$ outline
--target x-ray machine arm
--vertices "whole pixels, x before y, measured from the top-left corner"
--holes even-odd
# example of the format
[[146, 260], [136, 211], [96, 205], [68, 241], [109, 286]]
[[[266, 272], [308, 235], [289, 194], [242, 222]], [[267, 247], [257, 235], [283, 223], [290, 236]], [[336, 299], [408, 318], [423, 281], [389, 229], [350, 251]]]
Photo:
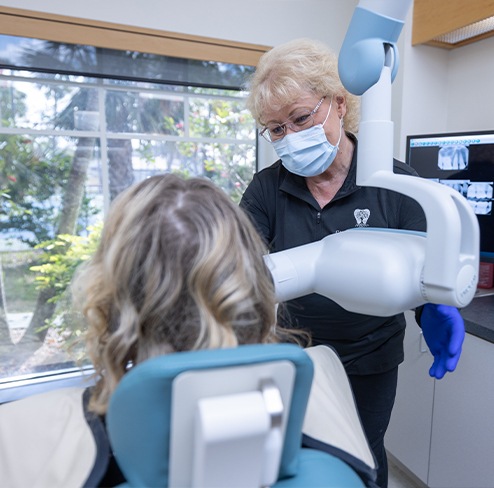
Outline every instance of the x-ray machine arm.
[[316, 292], [331, 299], [350, 311], [375, 315], [389, 316], [428, 302], [464, 307], [473, 299], [478, 279], [479, 253], [479, 230], [476, 216], [467, 201], [457, 192], [443, 185], [416, 177], [393, 174], [393, 123], [391, 119], [391, 86], [398, 68], [398, 51], [396, 46], [411, 0], [361, 0], [354, 13], [339, 56], [339, 72], [341, 80], [349, 92], [361, 96], [361, 118], [359, 134], [357, 177], [357, 185], [387, 188], [409, 196], [417, 201], [424, 210], [427, 222], [427, 233], [382, 229], [354, 229], [328, 236], [320, 241], [266, 256], [266, 261], [273, 275], [278, 300], [283, 301]]

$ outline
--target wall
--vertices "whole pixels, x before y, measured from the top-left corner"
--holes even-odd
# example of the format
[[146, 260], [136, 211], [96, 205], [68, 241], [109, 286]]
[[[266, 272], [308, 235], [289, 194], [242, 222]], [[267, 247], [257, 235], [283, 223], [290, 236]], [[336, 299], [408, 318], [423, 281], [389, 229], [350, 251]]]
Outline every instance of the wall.
[[406, 148], [406, 136], [410, 134], [417, 134], [425, 132], [441, 132], [447, 130], [447, 113], [448, 59], [449, 51], [443, 49], [426, 46], [411, 46], [412, 25], [410, 12], [400, 39], [400, 47], [401, 61], [400, 70], [401, 82], [393, 100], [395, 128], [395, 156], [404, 161]]
[[447, 128], [452, 131], [459, 130], [470, 130], [468, 131], [494, 129], [494, 92], [492, 88], [492, 80], [494, 80], [494, 37], [451, 51], [449, 59], [448, 88], [448, 109]]

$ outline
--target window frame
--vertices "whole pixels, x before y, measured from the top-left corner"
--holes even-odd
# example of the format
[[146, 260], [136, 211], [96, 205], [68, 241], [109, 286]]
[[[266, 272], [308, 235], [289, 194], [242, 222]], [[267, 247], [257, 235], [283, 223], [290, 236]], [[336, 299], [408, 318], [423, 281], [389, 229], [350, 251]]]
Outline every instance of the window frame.
[[246, 43], [158, 30], [114, 23], [91, 20], [21, 9], [0, 6], [0, 34], [32, 38], [65, 43], [89, 45], [98, 47], [121, 50], [128, 50], [205, 61], [212, 61], [252, 66], [256, 66], [262, 54], [269, 50], [270, 46]]

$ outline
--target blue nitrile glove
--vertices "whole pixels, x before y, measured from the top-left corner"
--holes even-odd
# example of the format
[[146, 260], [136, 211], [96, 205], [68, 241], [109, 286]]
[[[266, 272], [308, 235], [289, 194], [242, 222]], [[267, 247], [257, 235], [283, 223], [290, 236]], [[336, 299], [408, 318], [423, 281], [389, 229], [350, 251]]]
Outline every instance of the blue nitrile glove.
[[424, 305], [420, 320], [424, 338], [434, 358], [433, 364], [429, 371], [430, 376], [440, 379], [445, 375], [447, 371], [454, 371], [460, 358], [465, 332], [464, 321], [458, 309], [452, 306], [427, 303]]

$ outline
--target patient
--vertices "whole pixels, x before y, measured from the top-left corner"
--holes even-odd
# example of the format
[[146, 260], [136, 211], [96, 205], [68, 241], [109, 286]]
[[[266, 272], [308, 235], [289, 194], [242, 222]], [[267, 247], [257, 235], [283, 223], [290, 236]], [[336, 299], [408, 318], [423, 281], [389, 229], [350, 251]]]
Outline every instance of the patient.
[[[264, 262], [265, 247], [248, 219], [224, 192], [205, 179], [182, 179], [173, 175], [151, 177], [122, 193], [114, 202], [105, 224], [101, 242], [95, 256], [78, 274], [74, 283], [75, 297], [88, 323], [87, 343], [88, 353], [100, 378], [91, 398], [90, 408], [100, 414], [105, 413], [109, 397], [129, 366], [157, 355], [188, 350], [233, 347], [239, 344], [274, 342], [279, 340], [279, 330], [276, 326], [274, 285]], [[297, 337], [296, 333], [290, 331], [289, 336]], [[289, 332], [283, 331], [284, 340]]]
[[[283, 329], [276, 325], [276, 300], [270, 273], [264, 263], [265, 246], [246, 215], [224, 192], [205, 179], [193, 178], [187, 180], [168, 174], [149, 178], [125, 190], [112, 203], [96, 253], [76, 274], [73, 284], [74, 305], [81, 311], [87, 325], [86, 345], [88, 354], [94, 366], [97, 380], [94, 387], [85, 390], [77, 388], [35, 396], [0, 407], [0, 472], [9, 486], [29, 486], [33, 481], [28, 477], [34, 473], [40, 486], [48, 463], [57, 459], [53, 449], [63, 452], [64, 464], [58, 467], [57, 477], [46, 478], [46, 484], [59, 485], [111, 486], [125, 481], [111, 458], [104, 426], [104, 417], [110, 397], [127, 370], [132, 366], [154, 356], [189, 350], [234, 347], [238, 345], [287, 341], [300, 343], [309, 339], [301, 332]], [[39, 464], [26, 471], [14, 457], [13, 439], [18, 439], [18, 454]], [[50, 426], [50, 438], [58, 447], [46, 447], [41, 443], [48, 422]], [[25, 441], [20, 432], [20, 424], [35, 443]], [[84, 417], [90, 427], [89, 433], [80, 427]], [[316, 421], [314, 427], [308, 426], [310, 435], [318, 429]], [[73, 468], [70, 455], [71, 451], [78, 468]]]

